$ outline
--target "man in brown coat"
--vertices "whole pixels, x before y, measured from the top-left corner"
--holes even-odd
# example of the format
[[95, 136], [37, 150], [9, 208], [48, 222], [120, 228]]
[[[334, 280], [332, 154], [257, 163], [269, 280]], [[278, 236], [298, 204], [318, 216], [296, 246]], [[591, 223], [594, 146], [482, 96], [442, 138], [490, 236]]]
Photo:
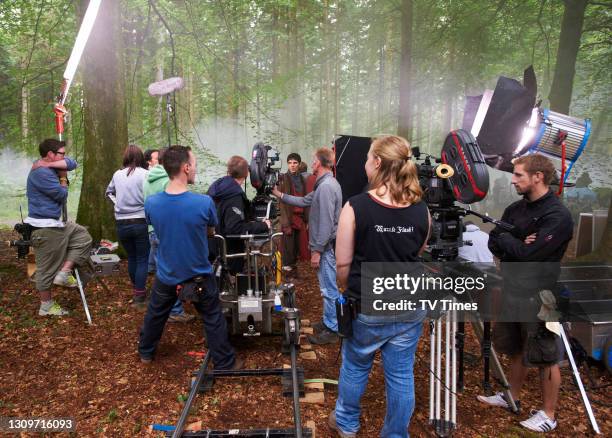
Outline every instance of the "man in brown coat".
[[[307, 225], [308, 217], [308, 208], [297, 207], [282, 203], [280, 205], [280, 217], [281, 229], [284, 235], [283, 256], [283, 265], [285, 270], [295, 272], [297, 259], [309, 260], [308, 237]], [[287, 158], [288, 172], [282, 175], [280, 181], [280, 190], [285, 193], [295, 196], [303, 197], [308, 193], [307, 188], [306, 179], [300, 171], [301, 158], [299, 154], [295, 153], [290, 153]]]

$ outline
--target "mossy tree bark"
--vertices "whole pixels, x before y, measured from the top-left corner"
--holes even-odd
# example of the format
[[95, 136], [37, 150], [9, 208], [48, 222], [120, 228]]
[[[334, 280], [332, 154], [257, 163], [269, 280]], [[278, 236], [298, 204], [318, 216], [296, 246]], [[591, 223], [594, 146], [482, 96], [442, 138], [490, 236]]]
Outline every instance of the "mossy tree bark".
[[[97, 19], [83, 56], [81, 68], [84, 94], [84, 140], [83, 179], [77, 221], [88, 228], [94, 240], [115, 238], [115, 231], [112, 204], [105, 196], [105, 190], [115, 170], [119, 169], [122, 159], [122, 153], [128, 142], [124, 81], [124, 70], [120, 18], [120, 0], [105, 0], [101, 5]], [[81, 7], [84, 13], [88, 0], [82, 0]]]

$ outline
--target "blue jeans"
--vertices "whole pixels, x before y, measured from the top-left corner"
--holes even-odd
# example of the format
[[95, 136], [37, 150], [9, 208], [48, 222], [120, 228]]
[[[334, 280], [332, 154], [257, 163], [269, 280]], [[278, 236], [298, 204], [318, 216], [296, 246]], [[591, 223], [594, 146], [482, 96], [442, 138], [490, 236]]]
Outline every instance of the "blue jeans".
[[131, 281], [135, 290], [144, 291], [146, 287], [146, 281], [148, 272], [147, 267], [149, 253], [150, 247], [147, 226], [145, 222], [141, 224], [117, 224], [116, 228], [119, 240], [126, 251], [128, 256], [128, 270]]
[[157, 249], [159, 245], [159, 241], [154, 231], [150, 231], [149, 234], [150, 250], [148, 260], [148, 273], [155, 273], [157, 264]]
[[[209, 350], [212, 356], [212, 361], [216, 369], [230, 369], [235, 363], [235, 352], [229, 341], [225, 319], [222, 312], [214, 276], [206, 276], [206, 287], [201, 301], [193, 304], [203, 317], [204, 332]], [[176, 285], [167, 285], [163, 283], [156, 277], [152, 289], [151, 295], [140, 336], [138, 350], [141, 357], [146, 358], [153, 358], [172, 307], [176, 300]]]
[[[150, 231], [149, 234], [150, 249], [148, 261], [148, 272], [152, 273], [156, 272], [157, 262], [157, 252], [159, 244], [159, 240], [156, 235], [155, 231]], [[180, 315], [185, 313], [183, 305], [181, 301], [177, 299], [171, 311], [171, 315]]]
[[380, 436], [386, 438], [408, 438], [408, 427], [415, 403], [414, 396], [414, 377], [413, 372], [415, 351], [422, 331], [422, 317], [413, 322], [401, 322], [381, 323], [381, 317], [370, 317], [360, 313], [353, 323], [353, 335], [343, 341], [342, 360], [335, 413], [338, 427], [345, 433], [355, 433], [359, 430], [360, 400], [365, 390], [376, 351], [381, 350], [383, 363], [386, 392], [386, 416]]
[[322, 297], [323, 297], [323, 322], [327, 328], [337, 333], [338, 328], [335, 303], [340, 294], [336, 282], [336, 263], [334, 251], [331, 248], [324, 251], [321, 255], [319, 268], [317, 274]]

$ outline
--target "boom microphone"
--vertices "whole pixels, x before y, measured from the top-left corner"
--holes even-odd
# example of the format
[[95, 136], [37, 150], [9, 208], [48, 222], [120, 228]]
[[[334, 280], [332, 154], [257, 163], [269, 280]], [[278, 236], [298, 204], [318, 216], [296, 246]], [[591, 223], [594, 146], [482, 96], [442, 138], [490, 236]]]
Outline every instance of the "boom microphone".
[[179, 77], [173, 77], [157, 82], [151, 83], [148, 87], [148, 91], [151, 96], [161, 96], [169, 94], [184, 87], [184, 82], [183, 78]]

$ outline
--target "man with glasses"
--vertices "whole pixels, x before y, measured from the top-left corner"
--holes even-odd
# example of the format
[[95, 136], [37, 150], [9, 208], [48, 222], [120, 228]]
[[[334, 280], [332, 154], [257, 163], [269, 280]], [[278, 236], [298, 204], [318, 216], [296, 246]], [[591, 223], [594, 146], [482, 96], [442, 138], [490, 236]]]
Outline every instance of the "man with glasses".
[[89, 259], [92, 239], [85, 228], [73, 222], [67, 222], [62, 216], [62, 208], [68, 197], [68, 185], [67, 172], [75, 169], [78, 165], [74, 160], [65, 156], [65, 142], [47, 138], [38, 146], [41, 158], [33, 164], [27, 180], [28, 216], [24, 221], [32, 227], [31, 239], [36, 261], [36, 272], [34, 277], [41, 301], [39, 316], [62, 316], [69, 313], [53, 300], [50, 289], [52, 285], [74, 288], [78, 285], [72, 273], [74, 266], [84, 265]]

